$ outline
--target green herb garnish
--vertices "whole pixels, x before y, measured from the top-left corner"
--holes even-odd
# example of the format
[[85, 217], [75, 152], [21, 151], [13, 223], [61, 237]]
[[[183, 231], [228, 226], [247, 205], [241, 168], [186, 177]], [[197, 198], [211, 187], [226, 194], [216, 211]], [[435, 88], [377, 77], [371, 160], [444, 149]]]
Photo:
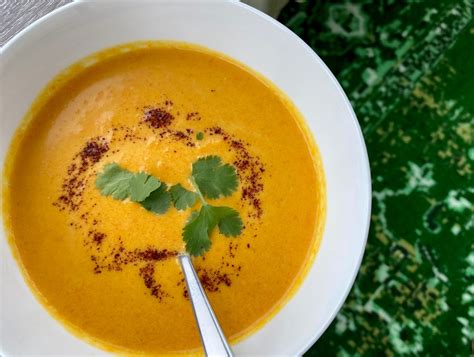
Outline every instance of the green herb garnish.
[[202, 132], [198, 132], [196, 135], [196, 139], [200, 141], [203, 140], [204, 136], [204, 133]]
[[[210, 234], [217, 224], [220, 232], [226, 236], [238, 236], [243, 228], [243, 224], [238, 212], [232, 208], [223, 206], [219, 207], [210, 205], [206, 200], [203, 194], [203, 188], [208, 189], [212, 186], [212, 190], [205, 191], [208, 198], [210, 191], [214, 199], [221, 195], [226, 196], [236, 190], [238, 182], [236, 173], [234, 167], [230, 165], [223, 165], [219, 157], [211, 156], [199, 160], [193, 164], [193, 173], [190, 180], [202, 205], [200, 211], [193, 211], [188, 221], [183, 230], [183, 239], [186, 244], [186, 250], [193, 255], [202, 255], [211, 247]], [[197, 170], [198, 175], [195, 175], [195, 168], [197, 167], [203, 170]], [[196, 181], [199, 177], [201, 185]], [[220, 169], [225, 166], [225, 169]]]
[[240, 234], [242, 229], [242, 222], [237, 211], [229, 207], [216, 207], [204, 203], [199, 212], [193, 211], [183, 230], [183, 239], [186, 244], [186, 250], [193, 255], [201, 255], [208, 251], [212, 242], [209, 237], [213, 229], [218, 225], [220, 233], [224, 234], [226, 236], [236, 236]]
[[216, 199], [222, 196], [228, 196], [234, 192], [238, 185], [238, 180], [235, 168], [231, 165], [222, 163], [220, 157], [216, 156], [207, 156], [196, 161], [192, 166], [192, 176], [203, 195], [211, 199]]
[[141, 172], [132, 176], [132, 178], [130, 181], [130, 199], [135, 202], [141, 202], [148, 198], [154, 191], [163, 186], [160, 181], [155, 178], [154, 177], [143, 172]]
[[105, 165], [103, 172], [97, 176], [96, 186], [104, 196], [111, 196], [116, 199], [121, 200], [129, 198], [133, 201], [137, 202], [141, 202], [150, 195], [150, 193], [160, 187], [161, 182], [155, 178], [143, 172], [134, 174], [122, 168], [115, 163]]
[[179, 210], [184, 210], [193, 206], [194, 206], [199, 196], [194, 192], [186, 190], [181, 184], [176, 184], [170, 188], [170, 191], [174, 206]]
[[199, 211], [193, 211], [184, 226], [182, 235], [188, 253], [195, 256], [204, 254], [211, 246], [210, 235], [217, 225], [221, 234], [230, 237], [239, 236], [243, 228], [243, 224], [238, 212], [230, 207], [210, 205], [205, 198], [214, 199], [231, 195], [238, 187], [238, 179], [235, 169], [232, 165], [222, 163], [221, 158], [217, 156], [208, 156], [198, 159], [192, 166], [192, 174], [189, 180], [195, 192], [186, 189], [180, 184], [173, 185], [169, 189], [167, 184], [152, 176], [143, 172], [133, 173], [120, 167], [117, 163], [107, 164], [102, 172], [97, 175], [96, 186], [104, 196], [111, 196], [116, 199], [123, 200], [128, 198], [132, 201], [140, 203], [144, 208], [156, 214], [165, 214], [172, 202], [176, 209], [183, 210], [193, 207], [199, 199], [201, 206]]
[[147, 210], [159, 215], [166, 213], [171, 203], [171, 196], [169, 192], [165, 183], [161, 183], [160, 187], [156, 190], [152, 192], [145, 200], [140, 203]]

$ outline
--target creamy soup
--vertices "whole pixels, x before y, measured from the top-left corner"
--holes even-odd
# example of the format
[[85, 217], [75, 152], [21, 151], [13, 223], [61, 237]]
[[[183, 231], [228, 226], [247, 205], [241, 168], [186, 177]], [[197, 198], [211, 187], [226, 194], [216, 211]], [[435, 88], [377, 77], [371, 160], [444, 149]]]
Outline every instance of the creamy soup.
[[213, 204], [229, 206], [238, 211], [243, 223], [241, 235], [227, 238], [216, 229], [211, 234], [211, 247], [204, 255], [193, 258], [193, 263], [224, 331], [231, 342], [237, 341], [263, 325], [294, 292], [316, 252], [324, 222], [325, 196], [321, 163], [314, 143], [297, 111], [288, 99], [269, 82], [234, 60], [200, 47], [185, 44], [147, 42], [118, 47], [98, 53], [69, 68], [48, 85], [36, 100], [13, 141], [5, 168], [3, 209], [12, 249], [33, 291], [46, 308], [71, 331], [103, 349], [121, 353], [200, 353], [200, 339], [177, 255], [186, 251], [181, 232], [192, 211], [200, 208], [199, 200], [192, 208], [180, 211], [173, 207], [161, 215], [145, 210], [140, 204], [103, 195], [96, 186], [96, 177], [108, 163], [116, 163], [131, 172], [143, 171], [169, 184], [179, 183], [188, 190], [193, 190], [189, 178], [193, 162], [202, 157], [216, 155], [236, 170], [239, 185], [233, 194], [209, 201]]

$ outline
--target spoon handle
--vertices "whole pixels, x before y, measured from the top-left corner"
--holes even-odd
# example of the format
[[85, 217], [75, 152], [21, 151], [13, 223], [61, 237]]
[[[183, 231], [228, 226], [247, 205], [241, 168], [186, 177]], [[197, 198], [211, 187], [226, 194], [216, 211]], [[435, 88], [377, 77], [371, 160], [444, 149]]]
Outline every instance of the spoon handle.
[[188, 255], [182, 255], [179, 258], [182, 269], [186, 282], [190, 298], [192, 303], [195, 316], [206, 355], [211, 356], [233, 356], [231, 349], [220, 327], [217, 319], [213, 311], [202, 287], [196, 272]]

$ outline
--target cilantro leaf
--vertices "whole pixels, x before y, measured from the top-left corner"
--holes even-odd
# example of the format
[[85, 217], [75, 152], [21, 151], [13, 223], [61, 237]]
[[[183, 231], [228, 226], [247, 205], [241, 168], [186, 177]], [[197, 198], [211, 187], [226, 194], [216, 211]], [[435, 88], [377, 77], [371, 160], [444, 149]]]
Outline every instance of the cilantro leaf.
[[167, 189], [167, 185], [162, 182], [158, 189], [150, 193], [148, 197], [143, 201], [142, 200], [141, 204], [144, 208], [158, 215], [166, 213], [170, 205], [171, 201], [171, 196]]
[[180, 184], [177, 184], [172, 186], [169, 190], [175, 207], [179, 210], [184, 210], [193, 206], [196, 202], [199, 196], [194, 192], [189, 191]]
[[133, 176], [129, 183], [130, 187], [130, 196], [131, 200], [135, 202], [139, 202], [143, 201], [154, 191], [160, 187], [161, 183], [160, 181], [152, 176], [147, 174], [144, 172], [139, 172]]
[[214, 215], [213, 206], [205, 205], [201, 207], [199, 212], [194, 211], [191, 215], [183, 230], [183, 239], [186, 246], [186, 250], [190, 255], [197, 256], [202, 255], [207, 251], [208, 251], [211, 245], [210, 237], [209, 237], [212, 230], [216, 225], [217, 221]]
[[194, 256], [201, 255], [208, 251], [211, 245], [210, 235], [213, 229], [218, 225], [221, 233], [227, 236], [236, 236], [240, 234], [243, 226], [242, 221], [237, 211], [229, 207], [217, 207], [206, 204], [201, 207], [200, 212], [194, 211], [191, 215], [183, 230], [183, 239], [186, 244], [186, 250], [189, 254]]
[[218, 224], [220, 233], [228, 237], [234, 237], [240, 235], [243, 227], [243, 223], [240, 217], [238, 212], [234, 209], [229, 207], [215, 207], [216, 215], [218, 218]]
[[96, 182], [96, 186], [100, 191], [102, 195], [107, 196], [111, 196], [116, 199], [123, 200], [130, 196], [130, 182], [134, 175], [130, 172], [122, 168], [115, 163], [111, 163], [106, 165], [101, 173], [97, 177]]
[[206, 156], [208, 157], [201, 158], [192, 164], [192, 176], [203, 195], [211, 199], [215, 199], [221, 196], [228, 196], [236, 190], [238, 185], [238, 179], [234, 166], [227, 164], [223, 164], [220, 157], [216, 156]]

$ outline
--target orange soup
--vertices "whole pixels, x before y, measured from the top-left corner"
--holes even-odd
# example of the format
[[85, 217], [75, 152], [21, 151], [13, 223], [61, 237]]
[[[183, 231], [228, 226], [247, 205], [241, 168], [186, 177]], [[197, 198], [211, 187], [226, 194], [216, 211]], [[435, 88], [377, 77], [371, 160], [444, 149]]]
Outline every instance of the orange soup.
[[211, 245], [205, 254], [193, 258], [193, 263], [226, 336], [233, 342], [254, 331], [272, 316], [293, 293], [317, 250], [324, 221], [325, 198], [323, 174], [317, 150], [299, 114], [290, 101], [268, 81], [232, 59], [197, 46], [168, 42], [146, 42], [116, 47], [96, 54], [70, 67], [49, 84], [34, 103], [12, 143], [5, 170], [3, 211], [12, 249], [32, 289], [45, 307], [71, 331], [104, 349], [120, 353], [188, 353], [201, 351], [199, 335], [177, 256], [185, 252], [183, 230], [193, 211], [198, 211], [203, 203], [198, 200], [186, 209], [178, 210], [169, 201], [166, 213], [158, 214], [129, 199], [115, 199], [102, 193], [95, 182], [108, 163], [113, 163], [130, 172], [145, 172], [170, 186], [178, 183], [191, 192], [194, 188], [190, 179], [193, 164], [200, 158], [216, 156], [237, 174], [238, 184], [232, 193], [207, 200], [212, 205], [231, 207], [238, 212], [243, 225], [237, 237], [227, 237], [216, 227], [210, 234]]

